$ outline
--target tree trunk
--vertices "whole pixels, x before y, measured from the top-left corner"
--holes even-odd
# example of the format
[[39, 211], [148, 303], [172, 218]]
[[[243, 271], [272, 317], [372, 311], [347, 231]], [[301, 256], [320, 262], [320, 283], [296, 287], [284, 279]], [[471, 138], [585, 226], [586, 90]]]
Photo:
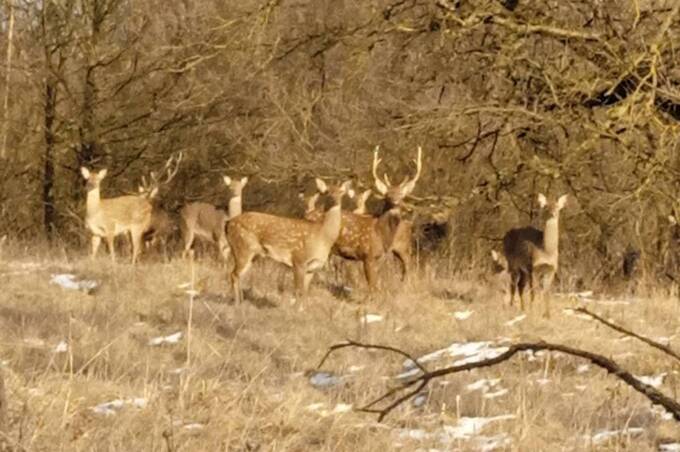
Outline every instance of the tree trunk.
[[45, 149], [44, 158], [44, 171], [42, 183], [43, 222], [46, 235], [49, 241], [53, 238], [53, 234], [55, 230], [56, 214], [56, 208], [54, 202], [54, 157], [55, 135], [53, 131], [56, 108], [56, 99], [57, 91], [56, 82], [52, 78], [48, 76], [45, 82], [44, 130]]

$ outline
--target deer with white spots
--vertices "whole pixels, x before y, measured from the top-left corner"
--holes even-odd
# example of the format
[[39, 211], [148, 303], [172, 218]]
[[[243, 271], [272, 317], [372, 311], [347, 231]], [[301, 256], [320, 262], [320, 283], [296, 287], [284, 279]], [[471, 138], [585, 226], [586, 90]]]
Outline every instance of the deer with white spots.
[[305, 296], [314, 273], [318, 271], [326, 264], [330, 252], [340, 233], [343, 216], [341, 212], [342, 198], [346, 195], [354, 197], [348, 181], [336, 187], [329, 188], [323, 180], [316, 178], [316, 184], [319, 192], [329, 194], [334, 202], [324, 214], [321, 221], [315, 222], [303, 219], [288, 218], [259, 212], [246, 212], [230, 221], [227, 230], [227, 238], [235, 263], [231, 276], [231, 281], [236, 300], [240, 303], [243, 298], [241, 280], [248, 270], [255, 256], [264, 256], [293, 268], [296, 296], [301, 297]]
[[[550, 287], [558, 268], [559, 248], [559, 213], [566, 204], [568, 195], [563, 195], [554, 203], [549, 203], [543, 194], [538, 194], [539, 206], [547, 211], [547, 217], [544, 232], [531, 226], [509, 230], [505, 235], [503, 241], [503, 249], [511, 279], [510, 286], [510, 304], [513, 304], [515, 293], [518, 289], [520, 300], [520, 308], [524, 310], [523, 291], [529, 283], [531, 303], [534, 299], [533, 282], [533, 275], [537, 275], [545, 294]], [[545, 299], [545, 316], [550, 316], [548, 299]]]
[[[342, 211], [342, 226], [339, 237], [332, 250], [333, 254], [349, 260], [362, 261], [365, 276], [370, 292], [374, 291], [377, 284], [377, 270], [382, 259], [388, 252], [393, 252], [399, 256], [402, 263], [407, 262], [410, 255], [410, 232], [413, 225], [409, 222], [404, 222], [401, 218], [398, 204], [393, 204], [388, 201], [388, 206], [381, 215], [376, 217], [362, 213]], [[422, 152], [419, 148], [418, 156], [416, 160], [417, 172], [413, 179], [407, 179], [397, 187], [392, 187], [377, 179], [376, 186], [380, 192], [382, 188], [387, 188], [386, 192], [391, 193], [391, 199], [400, 201], [412, 191], [419, 176], [422, 166]], [[311, 197], [308, 201], [306, 218], [317, 222], [321, 213], [312, 209], [313, 205]], [[378, 149], [376, 148], [373, 165], [374, 175], [380, 160], [377, 156]], [[365, 211], [364, 201], [357, 204], [361, 211]], [[405, 263], [403, 277], [407, 268]], [[394, 240], [401, 240], [398, 244]], [[401, 225], [407, 223], [405, 227]]]

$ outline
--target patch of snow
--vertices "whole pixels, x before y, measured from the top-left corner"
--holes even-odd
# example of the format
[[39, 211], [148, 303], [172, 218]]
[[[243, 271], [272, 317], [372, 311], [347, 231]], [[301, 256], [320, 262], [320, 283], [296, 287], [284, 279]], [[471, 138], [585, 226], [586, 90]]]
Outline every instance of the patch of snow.
[[333, 373], [322, 371], [315, 372], [309, 377], [309, 381], [312, 386], [319, 388], [327, 388], [339, 385], [343, 382], [342, 378], [333, 374]]
[[680, 443], [666, 443], [664, 444], [659, 444], [659, 452], [680, 452]]
[[504, 323], [505, 326], [512, 326], [524, 320], [527, 316], [526, 314], [522, 314]]
[[[425, 355], [417, 359], [418, 363], [423, 363], [432, 361], [444, 356], [455, 357], [464, 357], [453, 362], [453, 365], [457, 366], [489, 359], [494, 358], [507, 351], [509, 347], [501, 346], [497, 346], [497, 344], [487, 341], [481, 341], [477, 342], [469, 342], [453, 343], [448, 347]], [[418, 369], [414, 362], [410, 360], [405, 360], [403, 365], [407, 370], [399, 375], [395, 378], [402, 379], [408, 378], [420, 374], [420, 369]]]
[[667, 374], [668, 373], [664, 372], [660, 374], [655, 376], [634, 376], [641, 382], [647, 384], [655, 388], [659, 388], [662, 384]]
[[638, 435], [644, 432], [644, 428], [634, 427], [621, 430], [604, 430], [599, 432], [595, 434], [590, 438], [594, 444], [596, 444], [604, 442], [615, 437], [623, 435], [628, 436]]
[[585, 320], [592, 321], [593, 319], [589, 316], [585, 314], [576, 312], [574, 309], [570, 308], [564, 308], [562, 312], [567, 315], [576, 317]]
[[429, 397], [429, 393], [423, 392], [418, 394], [413, 398], [412, 405], [417, 408], [418, 408], [424, 405], [427, 401]]
[[107, 416], [114, 415], [126, 405], [135, 407], [140, 409], [146, 407], [147, 403], [147, 400], [143, 398], [129, 398], [124, 400], [122, 399], [117, 399], [109, 402], [103, 403], [91, 408], [91, 410], [98, 414], [101, 414]]
[[474, 311], [468, 310], [464, 311], [457, 311], [452, 313], [453, 317], [458, 320], [464, 320], [468, 319], [472, 315]]
[[383, 321], [383, 316], [376, 314], [367, 314], [362, 317], [362, 321], [367, 324], [372, 323], [379, 322]]
[[93, 280], [77, 280], [76, 275], [72, 274], [53, 274], [51, 276], [50, 283], [58, 285], [66, 289], [75, 290], [80, 290], [84, 291], [88, 293], [98, 287], [99, 283]]
[[500, 397], [508, 393], [510, 391], [506, 388], [503, 388], [499, 390], [494, 392], [484, 394], [483, 397], [489, 399]]
[[586, 364], [582, 364], [577, 367], [577, 373], [581, 374], [586, 372], [590, 369], [590, 365]]
[[161, 336], [153, 338], [149, 341], [148, 345], [153, 346], [159, 346], [165, 344], [177, 344], [181, 339], [183, 334], [181, 331], [167, 336]]
[[348, 368], [348, 371], [352, 373], [360, 371], [364, 369], [366, 367], [364, 366], [353, 365]]
[[673, 414], [669, 412], [663, 407], [659, 405], [653, 405], [651, 409], [651, 412], [656, 416], [657, 416], [663, 420], [673, 420]]
[[64, 353], [68, 351], [68, 344], [66, 341], [62, 340], [56, 345], [54, 349], [53, 348], [54, 353]]
[[501, 380], [499, 379], [481, 379], [473, 383], [466, 385], [466, 389], [469, 391], [481, 390], [484, 392], [486, 392], [499, 384]]

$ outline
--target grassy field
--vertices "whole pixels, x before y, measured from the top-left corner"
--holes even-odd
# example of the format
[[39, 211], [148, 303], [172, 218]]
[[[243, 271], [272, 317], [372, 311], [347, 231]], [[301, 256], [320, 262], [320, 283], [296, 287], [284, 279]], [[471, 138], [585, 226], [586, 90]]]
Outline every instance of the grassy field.
[[[356, 350], [339, 351], [323, 367], [341, 382], [327, 387], [316, 386], [315, 368], [328, 346], [349, 339], [397, 346], [419, 357], [457, 343], [484, 341], [500, 343], [543, 339], [605, 354], [639, 376], [656, 377], [665, 373], [659, 389], [677, 400], [679, 384], [678, 364], [659, 352], [591, 321], [562, 312], [577, 304], [574, 298], [553, 296], [552, 318], [545, 319], [538, 305], [523, 319], [517, 306], [510, 308], [498, 280], [480, 275], [450, 275], [438, 268], [424, 268], [405, 286], [396, 280], [393, 263], [383, 265], [383, 290], [370, 302], [364, 300], [365, 289], [357, 267], [348, 265], [337, 275], [329, 270], [314, 281], [310, 298], [292, 304], [292, 275], [287, 269], [262, 261], [255, 264], [246, 282], [248, 303], [234, 306], [224, 268], [206, 258], [192, 266], [180, 259], [166, 263], [147, 255], [135, 268], [126, 262], [113, 265], [105, 254], [93, 261], [82, 255], [8, 248], [0, 260], [0, 351], [9, 407], [4, 443], [13, 450], [278, 451], [475, 450], [658, 450], [662, 444], [680, 441], [680, 429], [649, 401], [618, 380], [584, 361], [556, 353], [521, 356], [492, 368], [450, 376], [433, 382], [427, 394], [398, 408], [379, 424], [374, 415], [353, 411], [396, 384], [395, 376], [404, 371], [404, 359], [390, 354]], [[635, 331], [678, 347], [678, 301], [673, 296], [651, 295], [587, 302], [589, 308]], [[99, 283], [91, 294], [50, 283], [52, 276], [67, 273]], [[430, 370], [460, 358], [445, 354], [426, 363]]]

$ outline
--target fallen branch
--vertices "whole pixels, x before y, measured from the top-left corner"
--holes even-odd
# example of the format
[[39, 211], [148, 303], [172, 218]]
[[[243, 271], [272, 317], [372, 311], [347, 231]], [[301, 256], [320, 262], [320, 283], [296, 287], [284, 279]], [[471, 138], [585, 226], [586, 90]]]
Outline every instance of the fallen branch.
[[626, 329], [607, 320], [590, 311], [583, 307], [578, 307], [573, 311], [587, 315], [614, 330], [635, 338], [663, 352], [678, 361], [680, 361], [680, 355], [669, 347], [665, 345], [631, 331]]
[[[530, 343], [519, 343], [508, 346], [506, 351], [492, 358], [431, 371], [424, 371], [422, 366], [406, 352], [393, 347], [349, 341], [340, 344], [334, 345], [327, 351], [319, 366], [323, 365], [332, 352], [349, 347], [354, 347], [364, 349], [375, 349], [391, 351], [410, 358], [421, 371], [421, 375], [394, 388], [360, 408], [359, 411], [378, 414], [378, 422], [382, 421], [391, 411], [423, 390], [433, 379], [474, 369], [493, 366], [508, 360], [519, 352], [528, 351], [555, 351], [585, 359], [612, 374], [643, 395], [653, 403], [663, 406], [666, 410], [672, 414], [675, 420], [680, 421], [680, 404], [662, 393], [653, 387], [637, 379], [633, 374], [622, 368], [615, 362], [601, 355], [577, 349], [563, 345], [544, 342]], [[377, 404], [390, 397], [405, 391], [416, 386], [383, 408], [372, 408]]]

